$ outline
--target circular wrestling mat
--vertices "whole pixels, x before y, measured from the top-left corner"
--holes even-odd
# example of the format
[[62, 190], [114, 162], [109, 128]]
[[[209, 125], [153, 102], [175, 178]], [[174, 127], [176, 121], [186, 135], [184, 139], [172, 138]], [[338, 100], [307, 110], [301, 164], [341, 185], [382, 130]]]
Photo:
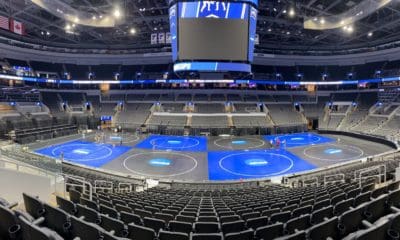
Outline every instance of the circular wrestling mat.
[[285, 141], [287, 145], [295, 145], [314, 144], [319, 143], [321, 140], [322, 139], [318, 136], [311, 134], [303, 134], [295, 135], [289, 134], [291, 135], [286, 135], [278, 136], [275, 138], [275, 142], [278, 138], [281, 142]]
[[198, 163], [196, 159], [188, 154], [172, 152], [145, 152], [131, 155], [124, 159], [123, 166], [126, 170], [135, 174], [143, 175], [153, 177], [172, 177], [189, 173], [197, 167]]
[[83, 144], [76, 143], [72, 144], [62, 145], [54, 148], [51, 152], [52, 156], [59, 158], [63, 154], [65, 160], [72, 160], [76, 162], [81, 162], [96, 161], [106, 159], [113, 154], [113, 150], [108, 146], [100, 144]]
[[336, 144], [325, 144], [323, 145], [316, 145], [308, 147], [303, 150], [303, 154], [308, 157], [314, 159], [322, 161], [330, 161], [335, 162], [353, 160], [360, 158], [364, 155], [364, 151], [357, 147], [348, 145]]
[[121, 143], [121, 139], [123, 144], [127, 144], [136, 142], [141, 139], [140, 138], [139, 136], [131, 134], [107, 134], [106, 137], [106, 143], [111, 144], [117, 144]]
[[288, 156], [282, 154], [270, 152], [244, 152], [242, 153], [236, 153], [228, 155], [224, 157], [219, 160], [219, 165], [221, 169], [229, 173], [240, 176], [247, 177], [253, 177], [258, 178], [262, 177], [275, 176], [283, 174], [290, 170], [294, 165], [294, 161]]
[[244, 138], [238, 137], [231, 137], [227, 138], [221, 138], [217, 139], [214, 141], [214, 145], [219, 147], [221, 148], [238, 150], [249, 149], [259, 148], [264, 147], [265, 143], [263, 140], [255, 138], [250, 138], [242, 137]]
[[150, 141], [150, 144], [154, 147], [152, 148], [163, 149], [179, 149], [192, 148], [197, 146], [201, 143], [197, 139], [190, 137], [176, 137], [172, 136], [167, 138], [163, 137], [155, 138]]

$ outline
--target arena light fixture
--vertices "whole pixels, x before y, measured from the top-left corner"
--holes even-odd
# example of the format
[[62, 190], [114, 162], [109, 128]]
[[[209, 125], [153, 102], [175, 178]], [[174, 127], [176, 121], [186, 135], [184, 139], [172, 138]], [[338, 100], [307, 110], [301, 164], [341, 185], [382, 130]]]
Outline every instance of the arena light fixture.
[[116, 8], [113, 13], [113, 16], [118, 19], [122, 17], [122, 14], [119, 8]]
[[319, 24], [315, 19], [317, 18], [313, 17], [305, 18], [303, 25], [305, 29], [319, 30], [323, 30], [339, 28], [344, 26], [353, 24], [358, 21], [370, 15], [391, 2], [393, 0], [365, 0], [344, 12], [334, 15], [330, 16], [326, 16], [323, 22], [320, 20]]
[[295, 12], [293, 8], [292, 7], [289, 11], [289, 15], [290, 17], [294, 17], [295, 16]]
[[[71, 7], [71, 5], [61, 0], [30, 0], [31, 2], [45, 10], [49, 13], [62, 19], [68, 22], [72, 22], [77, 24], [94, 27], [115, 27], [116, 23], [115, 18], [103, 19], [103, 16], [101, 14], [98, 18], [91, 13]], [[122, 17], [122, 12], [119, 12], [121, 15]]]
[[373, 32], [369, 32], [368, 35], [368, 37], [372, 37], [373, 36]]
[[129, 32], [130, 32], [131, 35], [134, 35], [136, 33], [136, 29], [135, 28], [131, 28]]

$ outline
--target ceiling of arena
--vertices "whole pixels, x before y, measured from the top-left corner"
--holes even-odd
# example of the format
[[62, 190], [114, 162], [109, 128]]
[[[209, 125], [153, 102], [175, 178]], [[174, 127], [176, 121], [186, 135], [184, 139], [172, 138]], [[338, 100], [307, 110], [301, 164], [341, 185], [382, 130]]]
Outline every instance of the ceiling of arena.
[[[46, 45], [66, 47], [120, 49], [155, 49], [161, 51], [168, 51], [168, 45], [150, 45], [150, 33], [169, 31], [167, 0], [58, 0], [81, 12], [91, 15], [95, 19], [115, 16], [115, 9], [119, 9], [121, 16], [116, 20], [116, 27], [99, 27], [85, 26], [78, 23], [69, 22], [58, 15], [40, 7], [30, 0], [0, 0], [0, 15], [8, 16], [25, 23], [26, 29], [26, 35], [22, 37], [2, 30], [0, 35], [14, 38], [33, 43], [42, 43]], [[270, 52], [276, 50], [293, 50], [306, 51], [325, 50], [329, 51], [377, 46], [400, 40], [400, 1], [394, 0], [351, 24], [334, 29], [320, 30], [311, 30], [303, 28], [303, 22], [308, 19], [313, 19], [318, 22], [325, 18], [339, 16], [350, 9], [366, 0], [260, 0], [257, 32], [260, 37], [260, 43], [257, 47], [257, 52]], [[373, 0], [378, 2], [384, 0]]]

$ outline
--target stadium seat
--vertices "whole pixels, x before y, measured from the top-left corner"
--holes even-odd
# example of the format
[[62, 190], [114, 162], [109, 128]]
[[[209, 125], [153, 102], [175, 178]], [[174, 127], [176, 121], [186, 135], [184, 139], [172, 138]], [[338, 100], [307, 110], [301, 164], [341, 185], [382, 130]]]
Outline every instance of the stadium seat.
[[195, 222], [193, 226], [194, 229], [196, 233], [216, 233], [220, 232], [220, 227], [219, 223], [201, 222]]
[[341, 201], [336, 204], [334, 208], [334, 213], [337, 217], [338, 216], [342, 214], [348, 210], [353, 206], [354, 199], [353, 198], [349, 198], [351, 199], [343, 200]]
[[243, 231], [245, 228], [245, 221], [243, 220], [240, 220], [232, 222], [224, 223], [221, 225], [221, 229], [224, 235], [229, 234], [227, 233], [238, 232]]
[[100, 209], [99, 207], [100, 213], [101, 213], [109, 216], [113, 218], [117, 218], [118, 220], [119, 216], [118, 211], [113, 208], [103, 205], [100, 205]]
[[361, 193], [361, 194], [356, 197], [355, 197], [353, 205], [355, 207], [360, 205], [366, 202], [370, 201], [371, 192], [369, 191], [367, 192]]
[[108, 216], [106, 215], [101, 215], [101, 220], [100, 227], [109, 232], [113, 231], [114, 235], [118, 237], [126, 237], [127, 235], [127, 230], [125, 226], [124, 222]]
[[99, 223], [100, 221], [100, 216], [98, 212], [92, 209], [82, 205], [78, 204], [76, 204], [77, 209], [77, 213], [76, 216], [79, 217], [84, 217], [84, 219], [86, 222], [95, 223]]
[[128, 227], [128, 231], [129, 233], [127, 237], [134, 240], [152, 240], [155, 238], [156, 234], [154, 230], [150, 228], [133, 224], [129, 224]]
[[290, 219], [292, 216], [292, 212], [288, 211], [285, 212], [275, 213], [270, 216], [270, 222], [273, 223], [279, 222], [283, 223]]
[[146, 217], [143, 220], [144, 226], [145, 226], [154, 230], [156, 233], [157, 234], [160, 229], [165, 229], [166, 225], [166, 224], [164, 220], [152, 218]]
[[275, 238], [275, 240], [306, 240], [306, 231], [299, 231], [290, 235], [283, 236], [281, 237]]
[[274, 239], [283, 235], [284, 225], [283, 223], [276, 223], [274, 224], [262, 227], [257, 228], [255, 232], [255, 236], [259, 239], [270, 240]]
[[159, 240], [189, 240], [189, 235], [185, 233], [178, 232], [174, 232], [166, 231], [161, 229], [158, 236]]
[[99, 211], [99, 207], [97, 203], [88, 199], [81, 197], [80, 200], [80, 204], [88, 207], [96, 211]]
[[168, 222], [174, 219], [174, 216], [170, 214], [162, 213], [155, 213], [154, 216], [154, 218], [160, 219], [164, 221], [165, 221], [166, 224], [170, 223]]
[[191, 223], [176, 221], [173, 220], [169, 222], [169, 226], [168, 224], [170, 230], [176, 232], [180, 232], [188, 234], [193, 231], [193, 227]]
[[311, 215], [307, 214], [299, 217], [290, 219], [285, 225], [285, 232], [289, 234], [292, 234], [298, 231], [304, 230], [310, 227], [311, 227], [310, 220], [310, 216]]
[[[64, 238], [60, 236], [55, 232], [47, 228], [42, 228], [38, 226], [34, 223], [30, 222], [23, 217], [21, 216], [20, 215], [19, 220], [22, 232], [22, 239], [25, 240], [63, 240]], [[40, 222], [40, 219], [36, 220]]]
[[193, 233], [190, 235], [190, 239], [193, 240], [222, 240], [224, 239], [222, 233]]
[[248, 229], [240, 232], [234, 232], [226, 234], [225, 233], [224, 239], [227, 240], [252, 240], [254, 236], [254, 233], [252, 229]]
[[81, 239], [92, 239], [96, 240], [102, 238], [102, 234], [101, 234], [103, 230], [98, 226], [95, 224], [79, 219], [75, 217], [71, 217], [71, 228], [70, 233], [72, 238], [74, 238], [78, 237]]
[[59, 196], [56, 196], [56, 201], [59, 208], [60, 208], [69, 214], [74, 215], [78, 212], [77, 211], [75, 204], [73, 202]]
[[313, 226], [307, 230], [307, 234], [309, 239], [312, 240], [324, 240], [329, 239], [336, 240], [341, 239], [341, 236], [340, 232], [338, 228], [338, 217], [333, 217], [333, 218]]
[[368, 222], [373, 223], [381, 217], [389, 213], [390, 213], [387, 203], [387, 195], [381, 195], [381, 196], [373, 200], [368, 203], [367, 204], [364, 209], [364, 216]]
[[373, 225], [364, 230], [360, 230], [351, 234], [343, 239], [344, 240], [368, 240], [387, 239], [392, 240], [400, 238], [398, 232], [393, 231], [389, 229], [390, 227], [390, 223], [388, 219], [382, 219]]
[[18, 222], [17, 218], [14, 214], [13, 211], [2, 205], [0, 205], [0, 239], [18, 239], [20, 232], [21, 227]]
[[43, 216], [44, 212], [45, 212], [43, 204], [42, 200], [41, 202], [37, 197], [34, 197], [25, 193], [23, 193], [23, 197], [26, 211], [34, 218], [36, 219], [42, 216]]
[[49, 228], [55, 231], [60, 235], [65, 238], [68, 236], [68, 231], [71, 226], [69, 214], [62, 210], [58, 208], [55, 208], [45, 203], [44, 206], [45, 211], [43, 216], [45, 221], [44, 220], [44, 225]]
[[341, 215], [339, 220], [340, 224], [340, 230], [343, 236], [345, 236], [351, 233], [352, 232], [359, 230], [358, 229], [361, 225], [363, 218], [364, 210], [364, 206], [359, 206], [359, 207], [349, 210], [345, 212]]
[[127, 224], [133, 223], [137, 225], [141, 225], [142, 224], [142, 220], [141, 220], [140, 216], [132, 213], [122, 211], [121, 213], [120, 211], [120, 220]]
[[76, 204], [79, 203], [80, 203], [81, 193], [78, 191], [73, 189], [69, 189], [69, 196], [71, 201]]
[[265, 216], [261, 216], [263, 217], [252, 218], [247, 220], [246, 223], [247, 227], [249, 228], [256, 229], [260, 227], [268, 225], [269, 218]]
[[333, 208], [332, 206], [328, 206], [313, 212], [311, 218], [311, 222], [312, 224], [316, 224], [321, 222], [325, 220], [326, 218], [330, 219], [329, 218], [333, 217]]

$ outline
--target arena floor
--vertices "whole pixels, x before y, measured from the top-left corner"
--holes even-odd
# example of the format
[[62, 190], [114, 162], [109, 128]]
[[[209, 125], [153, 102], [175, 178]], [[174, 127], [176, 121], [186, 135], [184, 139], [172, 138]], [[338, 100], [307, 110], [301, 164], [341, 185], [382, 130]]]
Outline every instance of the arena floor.
[[[312, 133], [300, 133], [298, 134], [259, 136], [227, 137], [164, 136], [156, 135], [145, 136], [109, 134], [96, 142], [93, 135], [71, 137], [56, 139], [46, 143], [37, 143], [29, 145], [36, 153], [92, 167], [116, 171], [134, 176], [143, 176], [159, 179], [174, 179], [194, 181], [213, 180], [235, 180], [239, 179], [271, 177], [304, 171], [333, 164], [362, 158], [391, 150], [388, 146], [350, 137], [330, 135], [319, 135]], [[279, 148], [276, 142], [280, 143]]]

